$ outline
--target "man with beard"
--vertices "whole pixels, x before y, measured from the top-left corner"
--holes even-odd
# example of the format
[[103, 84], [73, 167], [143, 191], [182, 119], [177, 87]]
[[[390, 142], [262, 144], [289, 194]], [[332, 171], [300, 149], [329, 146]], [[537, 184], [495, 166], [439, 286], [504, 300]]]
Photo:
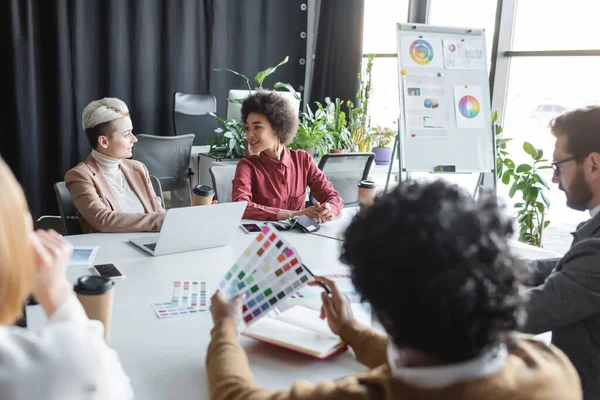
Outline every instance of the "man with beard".
[[600, 147], [600, 106], [580, 109], [561, 115], [550, 123], [551, 130], [556, 139], [552, 165], [554, 172], [552, 180], [566, 195], [567, 205], [576, 210], [589, 210], [591, 219], [578, 225], [570, 250], [560, 259], [539, 260], [532, 263], [536, 286], [527, 290], [528, 302], [527, 309], [529, 318], [522, 330], [531, 333], [552, 332], [552, 342], [568, 356], [580, 375], [585, 400], [600, 399], [600, 214]]

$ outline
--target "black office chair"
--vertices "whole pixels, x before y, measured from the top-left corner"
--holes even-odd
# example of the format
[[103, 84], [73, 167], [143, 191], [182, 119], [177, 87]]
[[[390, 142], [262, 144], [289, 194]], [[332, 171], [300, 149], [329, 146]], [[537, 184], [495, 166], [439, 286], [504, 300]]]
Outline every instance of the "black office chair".
[[56, 194], [59, 210], [61, 217], [64, 235], [73, 235], [82, 234], [81, 226], [76, 214], [76, 208], [64, 181], [61, 181], [54, 184], [54, 189]]
[[150, 174], [158, 178], [162, 189], [166, 209], [191, 206], [191, 171], [189, 167], [190, 162], [192, 145], [194, 138], [193, 134], [178, 136], [158, 136], [143, 134], [136, 135], [138, 140], [133, 150], [133, 158], [145, 164]]
[[174, 97], [174, 107], [173, 116], [175, 135], [181, 135], [193, 133], [195, 136], [193, 145], [202, 146], [207, 145], [207, 141], [217, 138], [215, 131], [218, 126], [218, 120], [213, 116], [208, 114], [209, 112], [216, 113], [216, 99], [214, 95], [196, 94], [190, 94], [175, 92]]
[[[374, 159], [374, 153], [366, 152], [364, 153], [332, 153], [324, 155], [319, 162], [318, 168], [322, 170], [337, 192], [344, 201], [344, 207], [358, 206], [358, 185], [361, 180], [367, 179]], [[313, 205], [316, 201], [311, 194], [310, 201]]]

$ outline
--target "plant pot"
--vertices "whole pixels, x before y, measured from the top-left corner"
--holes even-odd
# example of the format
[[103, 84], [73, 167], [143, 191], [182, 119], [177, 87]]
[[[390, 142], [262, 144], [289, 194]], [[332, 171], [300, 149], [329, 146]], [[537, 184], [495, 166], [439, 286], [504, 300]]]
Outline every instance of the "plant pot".
[[344, 149], [331, 149], [330, 152], [333, 153], [343, 153], [344, 151]]
[[375, 161], [376, 165], [389, 165], [391, 158], [392, 149], [387, 147], [374, 147], [372, 150], [375, 155]]
[[[241, 108], [242, 104], [238, 103], [232, 103], [228, 102], [227, 113], [227, 119], [232, 119], [241, 120]], [[296, 99], [293, 93], [285, 91], [277, 91], [278, 94], [287, 100], [292, 104], [293, 109], [297, 111], [299, 115], [300, 109], [300, 101]], [[228, 99], [235, 99], [242, 100], [248, 97], [251, 93], [247, 90], [230, 90]], [[300, 98], [301, 94], [297, 92], [297, 94]], [[256, 93], [256, 91], [251, 91], [252, 94]]]

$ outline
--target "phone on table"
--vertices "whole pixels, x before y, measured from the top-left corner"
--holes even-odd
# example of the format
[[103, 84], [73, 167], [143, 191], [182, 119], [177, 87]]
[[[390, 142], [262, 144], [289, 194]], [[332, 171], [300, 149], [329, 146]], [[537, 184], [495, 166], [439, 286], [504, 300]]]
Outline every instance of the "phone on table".
[[107, 277], [111, 279], [124, 279], [124, 276], [118, 268], [113, 264], [103, 264], [101, 265], [96, 265], [93, 267], [97, 274], [103, 276]]
[[258, 225], [254, 223], [246, 223], [241, 225], [242, 230], [249, 234], [262, 232], [261, 231], [261, 227]]

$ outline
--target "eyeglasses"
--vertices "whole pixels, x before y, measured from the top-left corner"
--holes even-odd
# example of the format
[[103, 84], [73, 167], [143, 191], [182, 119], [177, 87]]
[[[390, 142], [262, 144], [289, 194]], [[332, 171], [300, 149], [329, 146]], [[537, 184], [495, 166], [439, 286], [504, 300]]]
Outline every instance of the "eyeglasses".
[[560, 164], [578, 159], [574, 155], [573, 157], [567, 158], [565, 159], [552, 162], [551, 165], [553, 169], [554, 175], [554, 176], [559, 177], [561, 172], [560, 168]]

